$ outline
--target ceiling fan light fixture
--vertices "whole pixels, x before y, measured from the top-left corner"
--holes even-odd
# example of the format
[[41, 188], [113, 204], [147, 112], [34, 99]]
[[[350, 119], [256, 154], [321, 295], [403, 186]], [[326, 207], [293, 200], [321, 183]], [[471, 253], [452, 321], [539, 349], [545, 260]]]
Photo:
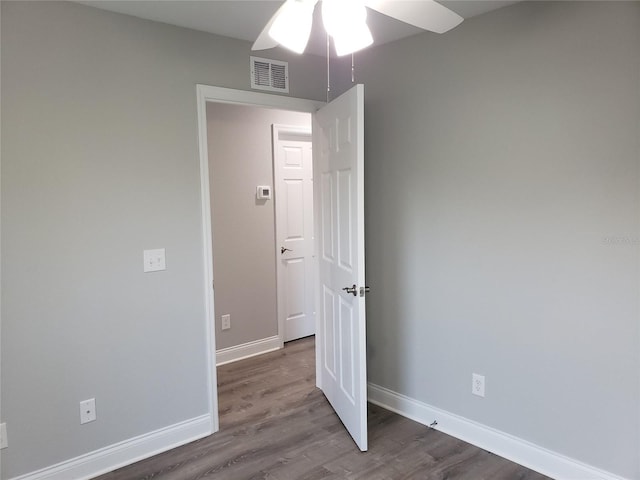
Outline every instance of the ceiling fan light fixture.
[[340, 0], [323, 0], [321, 3], [321, 8], [323, 25], [327, 34], [332, 35], [342, 28], [342, 23], [344, 22], [343, 11], [340, 4]]
[[[461, 23], [464, 19], [455, 12], [434, 0], [407, 1], [385, 0], [322, 0], [322, 18], [327, 34], [333, 37], [341, 46], [337, 48], [343, 56], [369, 44], [368, 37], [371, 33], [366, 26], [367, 9], [371, 9], [385, 15], [423, 30], [439, 33], [447, 32]], [[285, 0], [262, 30], [252, 46], [252, 50], [262, 50], [272, 48], [280, 44], [299, 53], [303, 52], [309, 39], [314, 7], [320, 0]], [[351, 43], [346, 40], [351, 30], [357, 30], [359, 41], [354, 43], [362, 46], [344, 46]]]
[[322, 0], [322, 18], [324, 27], [327, 33], [332, 36], [341, 35], [355, 26], [355, 25], [366, 24], [367, 12], [365, 5], [364, 0]]
[[324, 27], [328, 34], [333, 37], [337, 55], [341, 56], [356, 52], [372, 44], [373, 40], [371, 33], [366, 23], [367, 13], [364, 0], [322, 0], [322, 15]]
[[373, 38], [367, 24], [356, 25], [356, 26], [346, 33], [334, 36], [334, 44], [337, 56], [342, 56], [354, 53], [367, 47], [373, 43]]
[[275, 20], [269, 30], [269, 36], [281, 45], [286, 48], [300, 54], [304, 52], [310, 36], [313, 19], [313, 10], [316, 3], [303, 0], [287, 0], [282, 11]]

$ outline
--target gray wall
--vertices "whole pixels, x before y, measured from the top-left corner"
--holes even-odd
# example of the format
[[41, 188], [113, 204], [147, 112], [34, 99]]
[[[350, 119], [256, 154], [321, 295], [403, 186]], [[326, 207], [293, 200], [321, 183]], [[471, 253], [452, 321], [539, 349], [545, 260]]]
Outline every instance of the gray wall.
[[[274, 187], [271, 124], [311, 126], [311, 114], [215, 103], [208, 103], [207, 111], [213, 245], [213, 261], [215, 285], [216, 341], [218, 349], [234, 346], [278, 335], [276, 311], [276, 260], [274, 200], [256, 201], [256, 187], [261, 184]], [[223, 314], [231, 314], [231, 329], [221, 331], [221, 318]]]
[[[7, 422], [10, 447], [2, 452], [3, 479], [23, 474], [132, 437], [207, 413], [204, 299], [200, 191], [195, 84], [202, 83], [248, 90], [250, 44], [67, 3], [2, 2], [2, 281], [2, 422]], [[312, 57], [295, 57], [290, 65], [292, 96], [323, 99], [323, 62]], [[168, 269], [162, 273], [142, 274], [142, 249], [166, 247]], [[79, 426], [79, 401], [96, 396], [98, 422]]]
[[[371, 381], [629, 478], [639, 478], [640, 334], [638, 330], [638, 145], [640, 114], [640, 7], [637, 2], [542, 3], [532, 1], [473, 19], [444, 36], [425, 34], [361, 54], [356, 59], [358, 79], [365, 81], [367, 100], [367, 276], [375, 292], [368, 300]], [[200, 209], [194, 84], [201, 83], [247, 89], [249, 44], [64, 3], [2, 3], [2, 421], [8, 422], [10, 447], [1, 454], [6, 479], [206, 412]], [[298, 56], [291, 66], [291, 95], [323, 100], [323, 62]], [[141, 275], [141, 249], [167, 247], [167, 272]], [[92, 396], [98, 400], [98, 422], [82, 427], [78, 426], [78, 401]], [[487, 398], [470, 395], [470, 376], [473, 371], [487, 375]]]
[[[416, 399], [530, 441], [554, 451], [629, 478], [639, 479], [640, 373], [639, 293], [640, 39], [640, 2], [527, 2], [472, 19], [445, 35], [423, 34], [360, 54], [356, 57], [357, 75], [366, 85], [366, 191], [367, 281], [373, 292], [368, 301], [369, 380]], [[486, 399], [470, 394], [472, 371], [486, 375]]]

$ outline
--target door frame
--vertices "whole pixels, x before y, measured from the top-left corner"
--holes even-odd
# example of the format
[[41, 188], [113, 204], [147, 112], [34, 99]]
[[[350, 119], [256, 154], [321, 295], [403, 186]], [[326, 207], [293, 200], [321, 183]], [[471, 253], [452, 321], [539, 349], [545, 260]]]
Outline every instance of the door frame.
[[[282, 274], [281, 257], [278, 253], [279, 243], [279, 232], [278, 223], [280, 220], [278, 213], [278, 203], [282, 199], [278, 200], [277, 186], [280, 179], [277, 174], [276, 155], [276, 142], [278, 141], [280, 133], [289, 133], [295, 135], [308, 136], [308, 141], [312, 144], [312, 127], [310, 122], [309, 127], [280, 124], [272, 124], [272, 160], [274, 175], [274, 196], [276, 251], [274, 253], [276, 260], [276, 278], [277, 290], [276, 312], [278, 323], [278, 336], [282, 347], [285, 341], [285, 324], [282, 312], [284, 305], [283, 290], [282, 286], [283, 282]], [[314, 266], [314, 272], [316, 272], [315, 264]], [[312, 228], [316, 227], [313, 224]]]
[[[207, 352], [208, 400], [209, 414], [211, 418], [211, 434], [219, 430], [218, 400], [216, 360], [214, 289], [212, 235], [210, 201], [211, 197], [210, 192], [208, 160], [208, 143], [206, 109], [206, 102], [232, 104], [311, 113], [315, 113], [326, 102], [298, 98], [197, 84], [196, 89], [199, 158], [200, 162], [201, 208], [202, 241], [204, 268], [203, 274], [205, 329]], [[318, 367], [316, 365], [316, 383], [320, 382]]]

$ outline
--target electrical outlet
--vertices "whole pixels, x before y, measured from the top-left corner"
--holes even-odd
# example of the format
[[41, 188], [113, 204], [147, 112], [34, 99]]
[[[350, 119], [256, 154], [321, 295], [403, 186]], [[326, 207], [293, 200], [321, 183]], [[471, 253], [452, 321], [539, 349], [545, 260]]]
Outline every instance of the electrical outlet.
[[485, 397], [485, 376], [474, 373], [472, 375], [472, 394], [482, 397]]
[[2, 423], [1, 425], [0, 423], [0, 449], [4, 449], [8, 447], [7, 432], [6, 427], [6, 423]]
[[83, 401], [80, 402], [80, 423], [83, 424], [95, 421], [97, 417], [96, 413], [96, 409], [95, 398], [94, 398]]
[[161, 271], [166, 270], [166, 252], [164, 248], [161, 249], [143, 250], [143, 272], [150, 272]]
[[227, 330], [231, 328], [230, 315], [231, 314], [225, 314], [227, 315], [222, 315], [221, 320], [221, 329], [223, 330]]

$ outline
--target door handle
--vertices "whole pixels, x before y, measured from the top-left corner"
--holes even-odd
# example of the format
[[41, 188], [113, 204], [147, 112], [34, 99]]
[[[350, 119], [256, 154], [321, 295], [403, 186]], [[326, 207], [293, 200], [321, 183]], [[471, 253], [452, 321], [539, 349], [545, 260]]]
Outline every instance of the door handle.
[[363, 286], [365, 287], [360, 287], [360, 297], [364, 297], [366, 292], [367, 293], [370, 292], [370, 287], [368, 286]]
[[358, 290], [355, 284], [353, 284], [352, 287], [345, 287], [341, 289], [343, 290], [354, 295], [354, 296], [358, 296], [357, 295]]
[[287, 251], [293, 251], [293, 250], [288, 248], [282, 247], [281, 248], [281, 254], [283, 254]]

